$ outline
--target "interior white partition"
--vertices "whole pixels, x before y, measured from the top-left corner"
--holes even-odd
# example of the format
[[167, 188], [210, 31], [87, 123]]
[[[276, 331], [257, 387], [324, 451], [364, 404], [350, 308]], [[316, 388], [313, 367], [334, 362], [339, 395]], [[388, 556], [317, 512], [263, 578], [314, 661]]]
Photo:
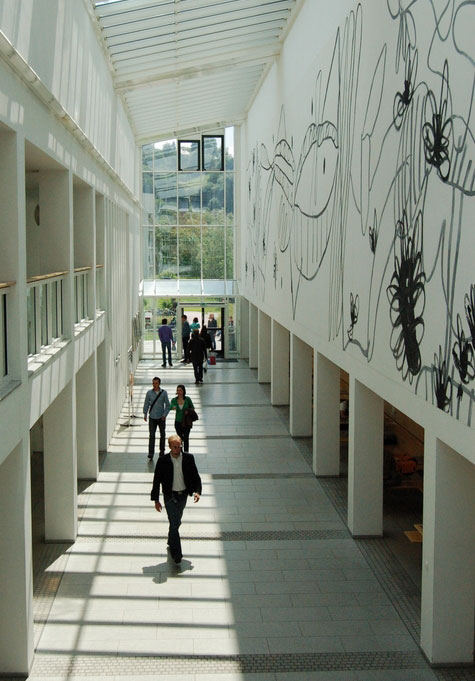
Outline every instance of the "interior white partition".
[[271, 380], [271, 318], [260, 309], [258, 312], [258, 383], [269, 383]]
[[290, 345], [290, 409], [289, 428], [291, 436], [296, 437], [312, 436], [312, 399], [313, 381], [312, 377], [313, 371], [313, 348], [293, 334], [291, 334]]
[[93, 353], [76, 374], [76, 423], [78, 479], [96, 480], [98, 475], [98, 441], [97, 418], [97, 386], [96, 363], [96, 353]]
[[28, 674], [32, 664], [34, 651], [33, 634], [32, 597], [32, 554], [30, 469], [29, 447], [23, 440], [9, 455], [0, 466], [0, 557], [0, 583], [2, 587], [2, 594], [0, 602], [0, 673]]
[[431, 664], [473, 663], [475, 577], [475, 466], [431, 434], [426, 431], [424, 443], [424, 490], [421, 624], [421, 646]]
[[288, 405], [290, 397], [290, 334], [287, 329], [274, 320], [272, 320], [271, 331], [271, 403], [274, 405]]
[[384, 400], [350, 375], [349, 410], [349, 446], [348, 469], [348, 526], [353, 536], [381, 536], [383, 531], [383, 463], [384, 425]]
[[250, 302], [249, 304], [249, 368], [258, 368], [258, 308]]
[[75, 414], [75, 393], [74, 380], [71, 380], [44, 413], [43, 419], [44, 431], [44, 476], [45, 498], [45, 541], [75, 541], [77, 530], [77, 468]]
[[338, 476], [340, 471], [340, 368], [316, 351], [314, 359], [314, 427], [313, 450], [313, 471], [318, 476]]
[[240, 299], [240, 324], [241, 328], [240, 333], [240, 355], [241, 359], [249, 359], [249, 302], [246, 298], [242, 297]]

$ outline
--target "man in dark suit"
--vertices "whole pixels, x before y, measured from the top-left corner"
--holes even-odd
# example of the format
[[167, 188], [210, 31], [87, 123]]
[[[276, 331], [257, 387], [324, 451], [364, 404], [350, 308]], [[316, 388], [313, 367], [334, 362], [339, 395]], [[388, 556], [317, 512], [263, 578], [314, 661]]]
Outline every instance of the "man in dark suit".
[[156, 511], [161, 512], [162, 506], [159, 500], [160, 486], [161, 485], [166, 509], [169, 521], [168, 544], [172, 558], [178, 564], [182, 559], [182, 553], [179, 529], [183, 513], [188, 497], [193, 495], [195, 503], [199, 501], [202, 488], [201, 480], [192, 454], [181, 452], [181, 438], [177, 435], [173, 435], [168, 438], [170, 450], [168, 454], [158, 459], [155, 470], [151, 498], [155, 503]]

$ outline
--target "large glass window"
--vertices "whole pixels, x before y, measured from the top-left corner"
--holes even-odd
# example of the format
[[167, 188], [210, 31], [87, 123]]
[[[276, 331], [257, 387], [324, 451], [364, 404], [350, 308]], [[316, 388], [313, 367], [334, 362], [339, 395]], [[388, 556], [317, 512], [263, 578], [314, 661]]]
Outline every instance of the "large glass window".
[[236, 225], [234, 210], [234, 128], [227, 128], [214, 134], [201, 135], [194, 140], [168, 140], [142, 146], [142, 164], [143, 208], [142, 212], [143, 246], [143, 270], [145, 279], [215, 279], [232, 278], [234, 267], [234, 232]]

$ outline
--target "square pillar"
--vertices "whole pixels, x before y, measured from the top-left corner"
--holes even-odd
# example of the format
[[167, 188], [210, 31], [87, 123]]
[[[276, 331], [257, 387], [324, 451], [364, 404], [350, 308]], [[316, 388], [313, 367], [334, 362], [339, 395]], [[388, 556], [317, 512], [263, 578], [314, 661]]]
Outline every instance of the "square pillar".
[[312, 406], [313, 397], [312, 395], [313, 383], [312, 375], [313, 371], [313, 348], [293, 334], [291, 334], [290, 341], [290, 420], [289, 427], [291, 436], [296, 437], [312, 436]]
[[314, 400], [315, 404], [314, 415], [313, 462], [314, 473], [318, 476], [339, 476], [340, 470], [340, 368], [316, 351], [314, 361]]
[[22, 441], [8, 456], [0, 466], [0, 582], [3, 586], [0, 604], [0, 673], [27, 676], [33, 663], [34, 647], [33, 635], [32, 574], [31, 492], [30, 483], [30, 459], [28, 442]]
[[431, 664], [473, 664], [475, 577], [474, 573], [475, 557], [475, 466], [426, 430], [425, 435], [424, 468], [423, 545], [421, 616], [421, 646]]
[[272, 405], [288, 405], [290, 392], [290, 332], [274, 320], [272, 320], [271, 331], [271, 401]]
[[97, 388], [96, 355], [94, 352], [76, 374], [76, 423], [78, 479], [96, 480], [98, 475], [98, 441], [97, 418]]
[[240, 299], [240, 355], [241, 359], [249, 359], [249, 302], [246, 298], [242, 297]]
[[249, 368], [258, 368], [258, 308], [250, 302], [249, 304]]
[[75, 417], [75, 394], [74, 381], [70, 381], [44, 413], [43, 419], [44, 431], [45, 541], [74, 542], [77, 534], [77, 471]]
[[348, 472], [348, 526], [353, 536], [382, 536], [383, 530], [383, 457], [384, 435], [384, 400], [350, 375], [349, 416], [349, 449]]
[[271, 318], [260, 309], [258, 312], [258, 383], [269, 383], [271, 380]]

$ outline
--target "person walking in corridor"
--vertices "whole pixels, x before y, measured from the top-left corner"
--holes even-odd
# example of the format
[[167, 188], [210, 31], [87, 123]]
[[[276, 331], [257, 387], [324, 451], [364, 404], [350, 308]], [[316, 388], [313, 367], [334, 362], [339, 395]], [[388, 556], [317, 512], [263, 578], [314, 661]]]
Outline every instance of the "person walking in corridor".
[[149, 421], [149, 438], [148, 457], [151, 461], [154, 457], [155, 445], [155, 436], [157, 427], [159, 428], [160, 436], [159, 455], [163, 456], [165, 452], [165, 430], [166, 418], [169, 411], [170, 407], [167, 391], [160, 389], [160, 377], [154, 377], [152, 383], [152, 389], [147, 391], [144, 402], [143, 410], [145, 422]]
[[195, 329], [191, 338], [188, 349], [193, 365], [196, 384], [203, 383], [203, 362], [207, 355], [205, 341], [199, 335], [198, 329]]
[[187, 315], [182, 315], [181, 319], [182, 321], [182, 339], [183, 353], [184, 357], [182, 361], [185, 363], [189, 363], [189, 355], [188, 346], [190, 339], [191, 330], [190, 325], [187, 319]]
[[195, 408], [190, 397], [186, 393], [185, 385], [179, 384], [176, 389], [176, 397], [172, 398], [170, 405], [170, 410], [175, 412], [175, 429], [178, 436], [182, 439], [184, 452], [189, 453], [189, 436], [192, 425], [187, 423], [185, 418], [184, 418], [186, 410]]
[[162, 368], [166, 368], [166, 354], [168, 351], [168, 363], [170, 367], [172, 367], [171, 346], [172, 346], [173, 336], [172, 329], [168, 325], [167, 320], [168, 319], [164, 318], [158, 332], [162, 348], [162, 358], [163, 356]]
[[181, 452], [181, 438], [177, 435], [173, 435], [168, 438], [170, 452], [158, 460], [155, 468], [153, 484], [151, 492], [151, 500], [155, 502], [155, 509], [160, 513], [163, 507], [159, 500], [161, 486], [169, 523], [168, 538], [167, 542], [172, 558], [177, 564], [181, 562], [183, 556], [179, 528], [188, 497], [193, 495], [195, 503], [199, 501], [202, 490], [202, 484], [193, 455]]

